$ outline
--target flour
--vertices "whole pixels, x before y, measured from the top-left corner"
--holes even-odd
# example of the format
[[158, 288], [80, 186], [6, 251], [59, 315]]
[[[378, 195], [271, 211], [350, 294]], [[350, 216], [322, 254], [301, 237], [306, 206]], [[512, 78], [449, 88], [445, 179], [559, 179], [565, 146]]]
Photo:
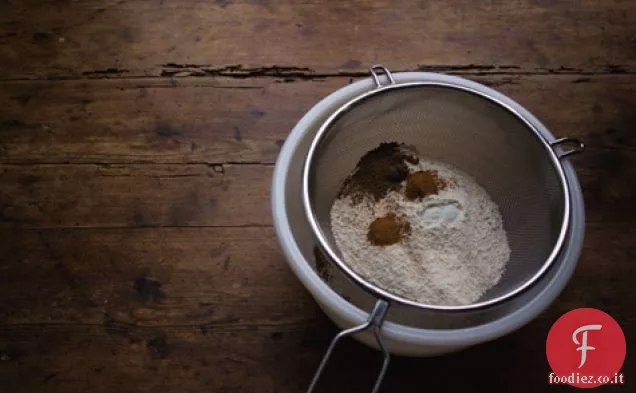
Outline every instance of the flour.
[[[499, 282], [511, 253], [498, 208], [486, 192], [468, 175], [450, 166], [421, 158], [418, 164], [408, 164], [409, 172], [433, 170], [448, 182], [448, 186], [439, 191], [437, 195], [429, 195], [420, 200], [408, 200], [404, 195], [403, 189], [390, 191], [385, 197], [377, 202], [369, 197], [355, 204], [350, 196], [342, 196], [334, 202], [331, 212], [331, 226], [336, 242], [346, 263], [361, 276], [385, 290], [408, 299], [422, 303], [438, 305], [466, 305], [476, 302], [489, 289]], [[410, 234], [397, 243], [386, 246], [374, 246], [367, 239], [368, 226], [376, 219], [392, 213], [404, 217], [410, 224]]]

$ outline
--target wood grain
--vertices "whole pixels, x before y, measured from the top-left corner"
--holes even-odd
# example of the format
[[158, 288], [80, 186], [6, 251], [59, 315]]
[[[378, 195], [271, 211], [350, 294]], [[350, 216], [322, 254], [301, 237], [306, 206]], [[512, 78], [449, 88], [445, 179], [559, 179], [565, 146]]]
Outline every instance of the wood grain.
[[[297, 330], [281, 331], [266, 329], [202, 336], [193, 329], [149, 330], [123, 335], [111, 333], [100, 326], [20, 326], [0, 328], [0, 334], [12, 344], [4, 353], [6, 360], [0, 368], [0, 374], [8, 391], [17, 393], [39, 391], [58, 393], [86, 391], [100, 392], [174, 392], [177, 386], [180, 392], [265, 393], [305, 391], [331, 335], [336, 332], [323, 321], [317, 325], [309, 325]], [[423, 383], [436, 391], [466, 391], [509, 392], [512, 386], [519, 393], [536, 393], [572, 390], [548, 385], [549, 368], [545, 359], [544, 337], [554, 321], [543, 318], [498, 341], [451, 355], [421, 359], [393, 358], [381, 392], [421, 392]], [[325, 373], [317, 392], [341, 392], [365, 393], [370, 391], [373, 377], [381, 361], [379, 354], [354, 342], [348, 341], [342, 344]], [[634, 364], [628, 356], [623, 369], [626, 382]], [[627, 386], [615, 385], [602, 388], [608, 392], [625, 392]]]
[[153, 165], [59, 165], [23, 166], [0, 166], [0, 180], [4, 186], [0, 189], [0, 225], [17, 227], [74, 227], [233, 226], [255, 226], [270, 225], [269, 192], [272, 168], [263, 166]]
[[[300, 81], [284, 83], [268, 78], [250, 78], [244, 81], [225, 78], [148, 79], [34, 82], [4, 82], [0, 94], [0, 163], [274, 163], [281, 145], [297, 121], [321, 99], [349, 82], [349, 78], [329, 78], [323, 81]], [[636, 141], [632, 126], [636, 121], [633, 105], [636, 100], [636, 79], [630, 76], [492, 76], [471, 78], [494, 87], [518, 101], [537, 116], [556, 136], [576, 136], [584, 139], [589, 147], [625, 151], [636, 151]]]
[[[233, 332], [217, 332], [206, 337], [194, 328], [119, 331], [98, 326], [77, 325], [65, 327], [56, 326], [42, 327], [29, 326], [9, 328], [0, 326], [0, 335], [10, 341], [11, 348], [2, 353], [6, 360], [0, 368], [0, 375], [7, 391], [18, 392], [44, 391], [49, 392], [77, 392], [89, 390], [96, 392], [148, 392], [152, 391], [165, 392], [255, 392], [287, 392], [300, 391], [310, 377], [310, 368], [318, 362], [316, 339], [309, 337], [315, 330], [309, 326], [282, 334], [273, 328]], [[297, 352], [288, 352], [296, 348]]]
[[[81, 391], [91, 387], [95, 391], [173, 391], [177, 385], [180, 391], [259, 392], [303, 391], [336, 328], [327, 321], [285, 265], [275, 245], [273, 231], [268, 228], [187, 228], [163, 229], [149, 228], [129, 230], [29, 230], [0, 232], [6, 242], [0, 243], [3, 289], [0, 330], [0, 378], [9, 392], [26, 392], [40, 389], [50, 392]], [[577, 307], [596, 307], [610, 313], [629, 335], [636, 327], [636, 314], [627, 299], [633, 291], [634, 270], [629, 268], [636, 252], [632, 240], [636, 234], [631, 224], [590, 224], [587, 231], [583, 254], [571, 283], [557, 301], [536, 320], [510, 336], [452, 355], [430, 359], [394, 359], [383, 391], [420, 392], [422, 375], [435, 375], [428, 384], [438, 390], [467, 391], [476, 386], [495, 392], [508, 391], [511, 385], [521, 392], [553, 391], [547, 384], [548, 368], [542, 343], [551, 325], [563, 313]], [[353, 385], [347, 391], [368, 392], [374, 370], [379, 366], [379, 354], [348, 340], [336, 353], [334, 362], [328, 369], [321, 391], [340, 391], [344, 385]], [[622, 371], [628, 376], [635, 362], [628, 357]], [[10, 282], [29, 283], [30, 291], [20, 290]], [[625, 387], [608, 387], [608, 391], [623, 391]]]
[[[96, 165], [85, 165], [0, 165], [0, 227], [43, 228], [84, 227], [231, 226], [271, 226], [269, 199], [273, 167], [258, 165]], [[573, 159], [583, 189], [588, 222], [626, 222], [636, 220], [636, 216], [631, 206], [636, 195], [636, 153], [606, 149], [590, 150]]]
[[[283, 328], [312, 322], [316, 317], [317, 309], [285, 263], [272, 228], [157, 228], [123, 229], [0, 230], [4, 241], [0, 243], [2, 273], [0, 280], [3, 290], [0, 300], [0, 324], [115, 324], [123, 328], [182, 327], [194, 326], [206, 332], [244, 330], [250, 326]], [[635, 271], [630, 268], [636, 248], [632, 241], [636, 231], [631, 223], [591, 223], [587, 225], [583, 253], [571, 284], [556, 306], [556, 313], [585, 304], [609, 307], [612, 314], [626, 323], [636, 323], [634, 312], [628, 303], [616, 301], [623, 296], [628, 297]], [[22, 282], [31, 289], [15, 286], [12, 282]]]
[[[0, 244], [2, 272], [0, 282], [3, 291], [0, 300], [0, 321], [21, 324], [75, 323], [146, 327], [161, 326], [194, 326], [203, 332], [238, 331], [255, 327], [293, 326], [299, 323], [310, 323], [315, 313], [313, 303], [287, 267], [281, 254], [272, 228], [146, 228], [142, 229], [49, 230], [1, 231], [4, 241]], [[28, 283], [30, 290], [10, 284], [16, 281]]]
[[636, 46], [632, 29], [633, 9], [630, 1], [617, 0], [595, 1], [492, 0], [478, 6], [470, 0], [402, 1], [380, 0], [361, 0], [342, 2], [263, 0], [224, 0], [191, 2], [155, 0], [149, 1], [109, 0], [44, 1], [28, 0], [0, 3], [0, 78], [61, 78], [155, 75], [191, 72], [214, 74], [241, 70], [251, 74], [273, 73], [330, 74], [359, 72], [372, 63], [385, 62], [393, 69], [410, 69], [442, 65], [456, 70], [509, 71], [511, 66], [528, 71], [546, 71], [550, 70], [608, 72], [633, 70], [636, 63]]

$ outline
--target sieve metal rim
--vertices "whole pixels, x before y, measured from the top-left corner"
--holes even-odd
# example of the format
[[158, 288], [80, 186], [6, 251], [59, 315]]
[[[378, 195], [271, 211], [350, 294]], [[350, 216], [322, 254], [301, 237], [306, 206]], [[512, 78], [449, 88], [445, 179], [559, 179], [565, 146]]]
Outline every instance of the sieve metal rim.
[[[580, 141], [567, 138], [563, 138], [550, 141], [543, 136], [530, 120], [509, 104], [485, 92], [469, 87], [448, 82], [436, 81], [425, 81], [396, 83], [390, 72], [384, 66], [371, 66], [371, 75], [376, 84], [376, 88], [351, 99], [336, 110], [325, 120], [312, 140], [302, 171], [302, 201], [305, 214], [319, 247], [337, 267], [358, 285], [371, 294], [383, 300], [421, 309], [432, 311], [457, 312], [470, 311], [491, 307], [513, 298], [533, 286], [549, 269], [563, 248], [566, 235], [568, 231], [571, 211], [570, 200], [570, 189], [560, 160], [569, 155], [583, 150], [584, 146]], [[540, 142], [547, 153], [561, 185], [563, 205], [563, 213], [559, 234], [550, 254], [539, 270], [531, 277], [516, 288], [502, 295], [489, 300], [462, 306], [450, 306], [419, 303], [399, 296], [389, 292], [368, 281], [356, 273], [331, 249], [321, 228], [312, 207], [309, 189], [309, 178], [311, 171], [313, 158], [320, 143], [330, 126], [345, 113], [361, 102], [373, 96], [397, 89], [421, 87], [427, 86], [440, 87], [459, 90], [485, 99], [507, 111], [524, 124]], [[571, 141], [579, 143], [579, 148], [558, 155], [554, 148], [562, 143]], [[376, 69], [382, 70], [390, 83], [383, 85], [380, 81]]]

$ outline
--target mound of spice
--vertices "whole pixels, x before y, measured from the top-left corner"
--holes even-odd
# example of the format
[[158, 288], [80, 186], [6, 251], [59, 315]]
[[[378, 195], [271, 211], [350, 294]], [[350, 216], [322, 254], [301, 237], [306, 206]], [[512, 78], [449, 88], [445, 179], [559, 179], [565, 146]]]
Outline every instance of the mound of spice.
[[369, 242], [375, 245], [381, 246], [385, 246], [397, 243], [411, 232], [410, 223], [403, 218], [405, 217], [397, 217], [395, 213], [390, 213], [385, 216], [377, 218], [370, 224], [367, 235]]
[[410, 200], [421, 199], [427, 196], [437, 194], [448, 186], [447, 181], [439, 176], [438, 172], [433, 170], [427, 170], [423, 171], [417, 171], [409, 174], [406, 179], [405, 196]]
[[351, 196], [354, 204], [358, 204], [367, 196], [371, 198], [376, 202], [385, 197], [389, 191], [396, 191], [400, 189], [402, 182], [406, 179], [409, 174], [409, 169], [407, 163], [414, 165], [419, 162], [419, 158], [398, 143], [393, 142], [391, 143], [383, 143], [363, 156], [353, 172], [345, 181], [342, 187], [339, 197]]

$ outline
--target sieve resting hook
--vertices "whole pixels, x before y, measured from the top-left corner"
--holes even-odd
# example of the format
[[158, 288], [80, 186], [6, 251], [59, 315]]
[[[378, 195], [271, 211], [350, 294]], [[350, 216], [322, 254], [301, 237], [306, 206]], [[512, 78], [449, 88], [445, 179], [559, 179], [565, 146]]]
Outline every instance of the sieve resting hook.
[[381, 327], [389, 307], [389, 303], [386, 300], [378, 299], [368, 319], [364, 324], [348, 329], [342, 331], [334, 337], [327, 350], [318, 368], [306, 393], [312, 393], [325, 367], [328, 362], [335, 347], [341, 339], [371, 329], [380, 348], [384, 357], [381, 369], [377, 377], [372, 393], [377, 393], [388, 367], [390, 360], [390, 354], [385, 346], [381, 331]]
[[571, 155], [580, 153], [585, 150], [585, 144], [580, 140], [576, 138], [564, 137], [550, 142], [550, 145], [553, 149], [558, 146], [565, 144], [573, 146], [571, 149], [567, 150], [555, 151], [559, 158], [564, 158]]
[[374, 65], [369, 68], [370, 72], [375, 82], [377, 88], [380, 88], [384, 86], [380, 80], [380, 75], [383, 74], [387, 77], [388, 81], [387, 85], [396, 84], [390, 71], [384, 66], [377, 64], [379, 65]]

